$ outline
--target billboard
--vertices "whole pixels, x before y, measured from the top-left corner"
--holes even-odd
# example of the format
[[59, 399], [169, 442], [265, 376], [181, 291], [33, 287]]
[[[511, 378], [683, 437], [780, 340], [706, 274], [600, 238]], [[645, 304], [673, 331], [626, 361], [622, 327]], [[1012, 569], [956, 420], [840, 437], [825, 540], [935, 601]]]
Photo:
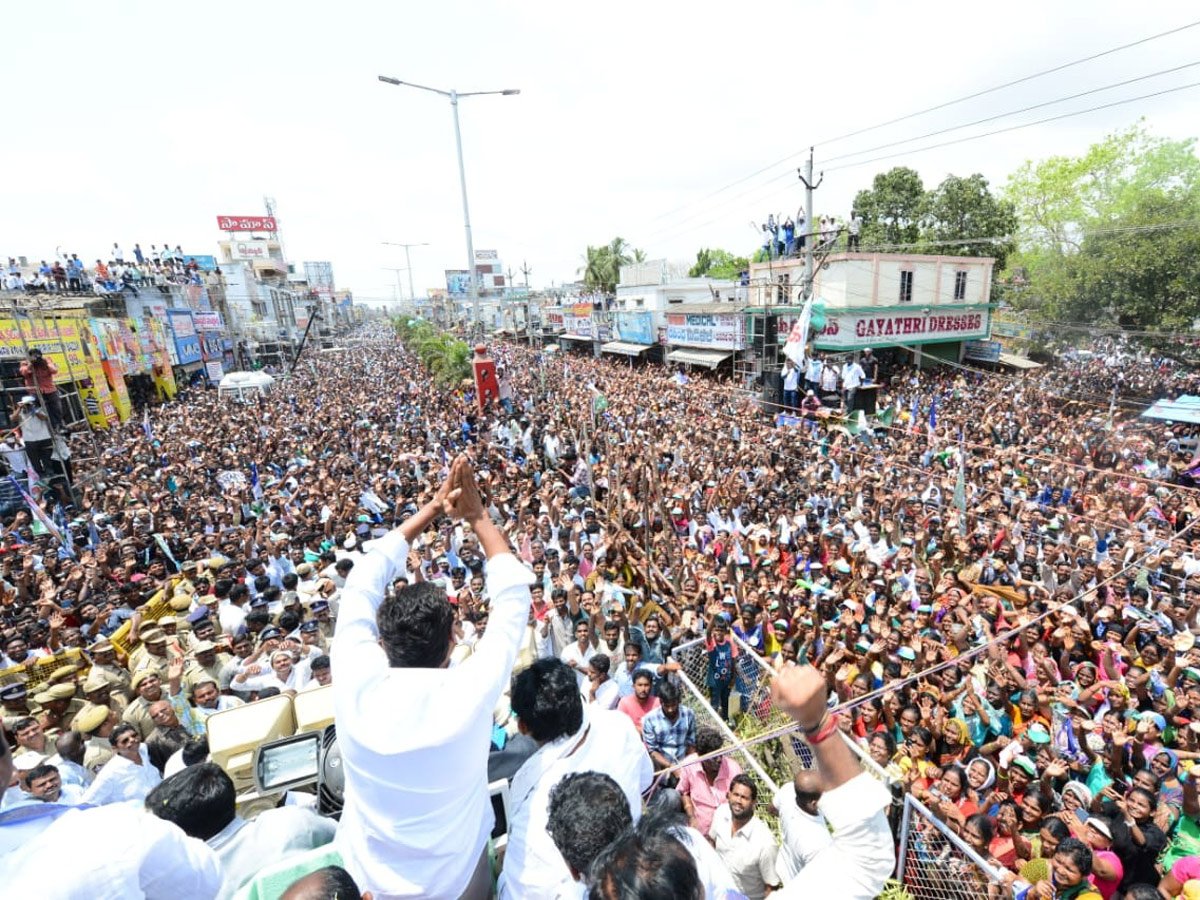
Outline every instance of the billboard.
[[327, 261], [305, 261], [303, 264], [305, 276], [309, 289], [325, 296], [331, 296], [334, 290], [334, 280], [332, 263]]
[[264, 241], [234, 241], [229, 245], [232, 258], [236, 260], [245, 260], [268, 259], [270, 255], [268, 243]]
[[212, 271], [216, 269], [217, 265], [216, 259], [213, 255], [199, 254], [190, 254], [186, 253], [182, 255], [185, 263], [195, 262], [202, 271]]
[[277, 230], [275, 217], [271, 216], [217, 216], [219, 230], [226, 231], [262, 231], [273, 232]]
[[737, 350], [745, 348], [745, 342], [742, 317], [738, 315], [716, 314], [672, 314], [667, 316], [667, 341], [671, 344], [685, 345], [719, 349]]
[[655, 343], [652, 321], [652, 314], [648, 312], [630, 312], [618, 311], [616, 315], [619, 340], [649, 345]]
[[45, 357], [57, 366], [58, 372], [54, 379], [57, 384], [71, 381], [71, 369], [81, 378], [87, 371], [87, 363], [77, 321], [68, 318], [46, 319], [36, 322], [30, 319], [0, 319], [0, 359], [21, 360], [26, 358], [26, 347], [41, 349]]
[[208, 332], [218, 332], [223, 330], [223, 323], [219, 312], [211, 311], [205, 311], [197, 312], [193, 311], [193, 320], [196, 330]]
[[173, 336], [179, 366], [202, 361], [202, 356], [200, 341], [197, 335], [190, 310], [166, 309], [168, 320]]
[[494, 250], [475, 250], [475, 258], [476, 262], [485, 261], [494, 261], [498, 260], [498, 251]]
[[448, 293], [452, 296], [462, 297], [468, 295], [470, 288], [470, 284], [471, 274], [465, 270], [445, 270], [445, 274]]
[[987, 362], [998, 362], [1004, 346], [998, 341], [976, 340], [969, 340], [964, 343], [964, 359]]

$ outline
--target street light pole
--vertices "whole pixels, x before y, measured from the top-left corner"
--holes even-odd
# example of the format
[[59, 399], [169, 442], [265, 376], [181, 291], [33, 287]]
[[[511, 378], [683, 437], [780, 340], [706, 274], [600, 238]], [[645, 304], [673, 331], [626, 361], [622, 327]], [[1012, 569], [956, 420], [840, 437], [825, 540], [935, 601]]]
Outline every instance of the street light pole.
[[410, 298], [415, 304], [415, 291], [413, 279], [410, 255], [410, 248], [429, 246], [429, 243], [410, 243], [388, 242], [381, 242], [383, 245], [403, 247], [405, 249], [407, 270], [409, 274]]
[[498, 94], [504, 96], [512, 96], [520, 93], [519, 89], [508, 89], [497, 91], [484, 91], [459, 93], [454, 88], [448, 91], [407, 82], [391, 77], [379, 75], [378, 81], [397, 86], [407, 86], [435, 93], [448, 98], [452, 106], [463, 208], [464, 222], [468, 256], [468, 302], [473, 308], [472, 312], [476, 332], [481, 331], [481, 323], [477, 280], [466, 183], [458, 111], [458, 101], [462, 97]]

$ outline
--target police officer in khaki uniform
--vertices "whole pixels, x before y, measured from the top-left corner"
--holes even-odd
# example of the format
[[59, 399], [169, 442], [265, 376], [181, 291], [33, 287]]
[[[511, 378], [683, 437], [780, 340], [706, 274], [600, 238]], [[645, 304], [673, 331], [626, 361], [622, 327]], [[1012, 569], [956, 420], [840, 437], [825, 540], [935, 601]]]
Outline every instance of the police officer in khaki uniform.
[[42, 710], [29, 702], [28, 690], [25, 684], [20, 682], [14, 682], [0, 687], [0, 707], [2, 707], [2, 718], [4, 730], [11, 732], [15, 723], [22, 719], [35, 717]]
[[151, 627], [141, 634], [141, 644], [130, 652], [130, 670], [135, 673], [145, 669], [150, 669], [158, 673], [160, 680], [165, 678], [169, 657], [166, 634], [161, 628]]
[[114, 753], [108, 737], [120, 721], [117, 712], [103, 706], [93, 706], [75, 717], [74, 727], [85, 737], [85, 748], [82, 766], [94, 775], [106, 763], [113, 757]]
[[137, 694], [121, 716], [122, 720], [133, 725], [137, 730], [141, 739], [145, 740], [156, 726], [149, 714], [149, 706], [160, 699], [166, 699], [166, 694], [162, 686], [162, 678], [155, 669], [145, 668], [135, 673], [131, 682]]
[[92, 662], [92, 666], [89, 672], [89, 679], [94, 676], [102, 678], [110, 684], [115, 692], [121, 696], [127, 702], [133, 698], [134, 693], [130, 685], [130, 672], [118, 664], [114, 646], [108, 640], [101, 640], [91, 645], [88, 652]]
[[320, 633], [327, 645], [333, 638], [335, 626], [330, 613], [329, 603], [323, 599], [314, 601], [310, 610], [318, 624]]
[[185, 670], [183, 677], [183, 685], [186, 692], [190, 693], [196, 684], [206, 680], [219, 684], [221, 670], [231, 658], [228, 654], [223, 654], [218, 651], [217, 645], [210, 640], [200, 640], [193, 647], [188, 666]]
[[71, 728], [71, 721], [82, 706], [82, 702], [76, 698], [76, 686], [72, 683], [51, 685], [33, 699], [43, 708], [38, 718], [45, 732], [52, 737]]
[[113, 689], [111, 683], [102, 677], [90, 672], [82, 687], [86, 701], [80, 713], [95, 706], [104, 706], [122, 713], [128, 706], [128, 702], [123, 695]]

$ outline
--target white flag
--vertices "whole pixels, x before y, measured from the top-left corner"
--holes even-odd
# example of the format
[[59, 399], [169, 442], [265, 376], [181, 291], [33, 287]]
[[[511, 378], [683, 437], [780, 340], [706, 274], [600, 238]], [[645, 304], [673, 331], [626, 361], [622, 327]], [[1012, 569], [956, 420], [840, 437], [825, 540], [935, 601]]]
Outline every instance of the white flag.
[[805, 303], [800, 315], [793, 326], [783, 349], [784, 354], [796, 367], [801, 369], [805, 368], [806, 348], [809, 334], [813, 300], [811, 296]]

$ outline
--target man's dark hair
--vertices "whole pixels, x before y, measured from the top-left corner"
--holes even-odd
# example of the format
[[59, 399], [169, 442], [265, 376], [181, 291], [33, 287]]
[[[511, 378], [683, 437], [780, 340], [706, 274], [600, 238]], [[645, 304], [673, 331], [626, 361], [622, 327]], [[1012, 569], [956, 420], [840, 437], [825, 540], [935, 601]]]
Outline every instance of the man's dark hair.
[[277, 687], [267, 687], [256, 692], [256, 700], [265, 700], [280, 695], [282, 691]]
[[266, 611], [258, 610], [254, 610], [246, 614], [245, 621], [248, 624], [259, 624], [265, 626], [270, 623], [270, 616]]
[[289, 572], [284, 575], [282, 579], [282, 584], [284, 589], [290, 591], [295, 591], [299, 581], [298, 575], [293, 572]]
[[271, 585], [264, 588], [259, 589], [261, 599], [265, 600], [270, 606], [280, 601], [282, 593], [280, 588]]
[[610, 672], [611, 660], [607, 654], [601, 653], [596, 653], [589, 661], [589, 665], [601, 674], [606, 675]]
[[582, 725], [583, 715], [582, 699], [573, 670], [564, 662], [555, 658], [544, 658], [536, 661], [513, 677], [511, 691], [511, 708], [534, 740], [544, 743], [577, 732]]
[[1148, 883], [1139, 883], [1130, 886], [1124, 893], [1125, 900], [1162, 900], [1162, 895], [1156, 886]]
[[232, 601], [239, 601], [243, 598], [249, 596], [249, 590], [246, 585], [239, 583], [235, 583], [229, 590], [229, 599]]
[[310, 663], [310, 670], [327, 669], [331, 668], [331, 664], [330, 657], [324, 653], [313, 658]]
[[420, 582], [403, 588], [393, 597], [384, 600], [377, 613], [377, 622], [381, 640], [391, 667], [407, 668], [439, 668], [445, 662], [454, 624], [454, 612], [443, 587], [433, 582]]
[[[330, 865], [304, 875], [290, 886], [283, 896], [297, 900], [354, 900], [362, 896], [362, 892], [349, 873], [340, 866]], [[306, 882], [301, 889], [293, 892], [300, 881]]]
[[280, 629], [286, 634], [293, 632], [300, 624], [300, 616], [292, 611], [285, 611], [279, 615], [278, 622]]
[[753, 803], [757, 803], [758, 795], [758, 791], [757, 784], [742, 772], [730, 779], [730, 790], [737, 785], [741, 785], [747, 787], [751, 795], [751, 799]]
[[681, 694], [679, 687], [673, 682], [668, 680], [664, 680], [658, 684], [658, 694], [660, 701], [664, 704], [680, 702]]
[[348, 558], [344, 558], [336, 562], [335, 567], [335, 571], [341, 573], [350, 571], [354, 566], [354, 560]]
[[701, 757], [720, 749], [724, 743], [721, 733], [713, 726], [701, 725], [696, 730], [696, 751]]
[[156, 816], [177, 825], [190, 837], [206, 840], [217, 834], [233, 820], [235, 814], [236, 792], [232, 779], [216, 764], [207, 762], [189, 766], [164, 780], [149, 792], [145, 800], [146, 809]]
[[14, 735], [18, 732], [24, 730], [33, 724], [37, 724], [37, 719], [28, 716], [19, 719], [12, 725], [12, 732]]
[[190, 740], [185, 744], [182, 750], [182, 759], [186, 767], [205, 761], [209, 753], [209, 746], [207, 736]]
[[255, 590], [259, 595], [263, 593], [271, 586], [270, 577], [264, 574], [255, 577], [253, 582]]
[[595, 772], [570, 773], [551, 789], [549, 796], [547, 830], [564, 859], [574, 872], [584, 876], [599, 853], [633, 823], [628, 800], [617, 782], [607, 774]]
[[136, 728], [131, 723], [123, 722], [115, 727], [109, 736], [109, 742], [114, 749], [117, 743], [118, 739], [128, 732], [131, 732], [140, 737]]
[[213, 594], [219, 598], [225, 598], [231, 596], [235, 582], [227, 578], [219, 578], [213, 585]]
[[1078, 838], [1070, 837], [1061, 841], [1055, 852], [1055, 856], [1062, 855], [1068, 857], [1077, 868], [1085, 880], [1092, 872], [1092, 852], [1088, 845]]
[[40, 764], [29, 771], [26, 777], [26, 784], [31, 785], [36, 780], [51, 774], [57, 774], [59, 770], [55, 766], [48, 764]]
[[664, 828], [657, 815], [648, 810], [636, 826], [627, 830], [600, 853], [593, 862], [589, 874], [589, 895], [597, 900], [704, 900], [704, 889], [693, 856], [669, 828]]

